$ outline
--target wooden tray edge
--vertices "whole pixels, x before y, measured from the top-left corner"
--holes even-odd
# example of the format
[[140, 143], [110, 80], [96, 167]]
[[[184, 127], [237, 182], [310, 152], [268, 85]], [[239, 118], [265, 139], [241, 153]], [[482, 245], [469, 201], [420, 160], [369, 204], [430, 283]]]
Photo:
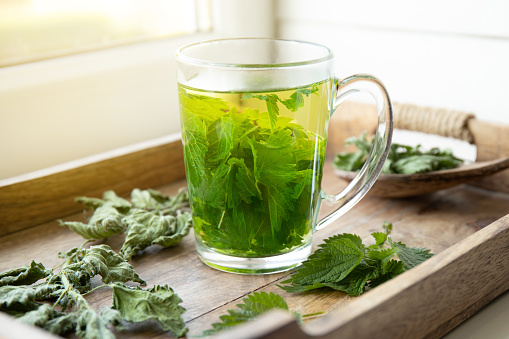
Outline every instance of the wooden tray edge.
[[[282, 339], [354, 337], [358, 339], [382, 337], [405, 338], [439, 338], [465, 320], [499, 295], [509, 289], [509, 283], [506, 279], [509, 273], [509, 214], [445, 250], [417, 267], [366, 293], [353, 302], [321, 319], [317, 319], [303, 330], [288, 313], [277, 311], [270, 312], [250, 322], [220, 333], [216, 338], [278, 338]], [[0, 338], [14, 339], [23, 337], [52, 338], [58, 337], [18, 322], [11, 317], [0, 313], [0, 328], [7, 329], [7, 333], [0, 331]]]
[[100, 197], [105, 190], [113, 190], [120, 195], [128, 194], [134, 188], [145, 188], [159, 186], [181, 179], [185, 178], [185, 174], [181, 139], [179, 134], [174, 134], [167, 137], [133, 145], [69, 163], [50, 169], [24, 175], [14, 178], [0, 181], [0, 236], [5, 235], [46, 222], [51, 221], [82, 210], [82, 206], [74, 203], [74, 198], [78, 196], [89, 196]]
[[0, 339], [30, 339], [34, 338], [41, 339], [55, 339], [60, 337], [53, 335], [53, 334], [42, 329], [34, 326], [27, 325], [16, 320], [12, 317], [0, 311]]
[[[303, 330], [291, 317], [280, 312], [271, 313], [250, 323], [220, 334], [217, 338], [279, 338], [283, 339], [318, 338], [335, 338], [339, 337], [363, 339], [382, 337], [403, 338], [439, 338], [451, 330], [498, 296], [509, 289], [509, 246], [509, 214], [508, 214], [435, 256], [419, 266], [368, 292], [344, 307], [314, 322]], [[269, 328], [265, 325], [266, 319], [272, 319]]]

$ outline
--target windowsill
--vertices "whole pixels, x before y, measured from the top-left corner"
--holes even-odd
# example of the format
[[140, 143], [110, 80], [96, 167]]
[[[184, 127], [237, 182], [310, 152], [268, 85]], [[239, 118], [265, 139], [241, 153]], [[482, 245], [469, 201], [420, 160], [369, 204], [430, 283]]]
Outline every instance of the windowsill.
[[180, 45], [216, 37], [211, 33], [203, 33], [130, 45], [4, 68], [0, 68], [0, 110], [2, 117], [0, 128], [0, 156], [2, 163], [0, 170], [0, 179], [16, 176], [121, 147], [165, 136], [180, 131], [180, 124], [177, 99], [175, 51]]

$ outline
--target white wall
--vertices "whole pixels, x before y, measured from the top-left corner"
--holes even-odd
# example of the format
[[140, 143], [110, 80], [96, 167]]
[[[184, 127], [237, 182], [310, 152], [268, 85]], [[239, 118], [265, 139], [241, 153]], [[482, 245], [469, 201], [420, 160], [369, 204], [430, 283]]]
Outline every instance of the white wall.
[[419, 1], [397, 0], [359, 0], [355, 1], [339, 0], [277, 0], [276, 29], [279, 37], [291, 39], [308, 40], [326, 45], [334, 51], [337, 59], [336, 63], [337, 75], [343, 77], [356, 73], [370, 73], [380, 78], [387, 87], [393, 101], [463, 110], [475, 113], [478, 119], [509, 123], [509, 2], [504, 0], [437, 0]]

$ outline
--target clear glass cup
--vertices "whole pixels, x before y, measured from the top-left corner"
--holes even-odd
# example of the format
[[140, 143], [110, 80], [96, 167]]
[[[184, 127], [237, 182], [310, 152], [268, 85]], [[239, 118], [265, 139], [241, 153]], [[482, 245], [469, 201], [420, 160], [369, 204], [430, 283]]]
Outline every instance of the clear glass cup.
[[[246, 38], [206, 41], [183, 46], [177, 52], [179, 101], [185, 166], [198, 255], [205, 264], [220, 270], [237, 273], [256, 274], [280, 272], [297, 266], [310, 255], [312, 234], [337, 219], [357, 203], [369, 190], [379, 175], [389, 150], [392, 134], [392, 107], [387, 93], [381, 82], [373, 76], [360, 74], [343, 79], [336, 78], [333, 71], [334, 57], [327, 47], [307, 42], [271, 39]], [[329, 117], [350, 94], [360, 91], [369, 92], [376, 101], [379, 120], [373, 148], [366, 163], [355, 179], [340, 193], [331, 196], [320, 190], [325, 154]], [[317, 222], [318, 210], [323, 199], [337, 206], [334, 212]]]

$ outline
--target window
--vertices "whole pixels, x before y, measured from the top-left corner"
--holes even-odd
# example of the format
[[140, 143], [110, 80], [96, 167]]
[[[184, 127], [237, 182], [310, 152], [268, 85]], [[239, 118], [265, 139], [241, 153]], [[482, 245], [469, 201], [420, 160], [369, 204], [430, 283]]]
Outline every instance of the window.
[[[250, 0], [0, 0], [0, 186], [3, 180], [117, 148], [166, 136], [180, 131], [176, 82], [175, 50], [182, 45], [203, 40], [241, 36], [271, 36], [274, 32], [274, 13], [273, 0], [257, 0], [255, 7]], [[93, 22], [100, 22], [105, 22], [102, 33], [96, 33], [100, 28], [94, 28], [95, 40], [70, 34], [81, 30], [88, 38], [92, 33]], [[56, 46], [53, 34], [61, 34], [68, 37], [65, 45]], [[43, 44], [45, 40], [53, 49], [36, 52], [33, 44]], [[24, 40], [30, 30], [34, 32], [31, 45]], [[50, 17], [60, 19], [58, 28], [51, 26], [58, 21], [50, 21]], [[14, 44], [4, 44], [7, 38], [12, 39], [17, 36]], [[22, 14], [22, 6], [28, 9], [29, 14]], [[244, 14], [249, 7], [249, 16]]]
[[8, 66], [110, 47], [150, 40], [165, 38], [210, 30], [210, 8], [208, 0], [38, 0], [5, 0], [0, 3], [0, 67]]

